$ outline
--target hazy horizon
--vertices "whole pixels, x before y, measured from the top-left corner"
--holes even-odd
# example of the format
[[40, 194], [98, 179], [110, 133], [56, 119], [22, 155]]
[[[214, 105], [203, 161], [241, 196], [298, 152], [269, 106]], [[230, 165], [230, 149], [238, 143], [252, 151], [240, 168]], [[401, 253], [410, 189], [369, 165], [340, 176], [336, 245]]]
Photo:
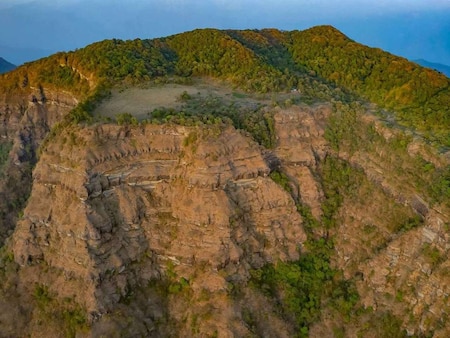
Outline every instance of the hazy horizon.
[[173, 0], [155, 1], [133, 0], [125, 2], [116, 0], [105, 1], [99, 0], [0, 0], [0, 56], [13, 63], [20, 64], [61, 51], [75, 50], [97, 41], [112, 38], [126, 39], [162, 37], [199, 28], [244, 29], [276, 28], [284, 30], [301, 30], [318, 25], [332, 25], [354, 40], [372, 47], [378, 47], [395, 54], [411, 59], [424, 59], [431, 62], [450, 64], [450, 0], [434, 0], [425, 2], [417, 0], [372, 1], [366, 0], [348, 0], [337, 2], [322, 0], [291, 0], [281, 1], [269, 0], [264, 2], [255, 0], [232, 1], [216, 0], [207, 1], [193, 0]]

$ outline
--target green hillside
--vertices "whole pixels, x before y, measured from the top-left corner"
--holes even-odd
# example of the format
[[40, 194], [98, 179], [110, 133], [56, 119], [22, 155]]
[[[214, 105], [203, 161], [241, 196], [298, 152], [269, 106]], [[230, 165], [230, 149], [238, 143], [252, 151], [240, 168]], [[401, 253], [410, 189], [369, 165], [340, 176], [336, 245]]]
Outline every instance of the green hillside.
[[293, 32], [289, 33], [292, 39], [290, 49], [296, 63], [312, 71], [316, 75], [327, 79], [340, 86], [350, 89], [365, 98], [381, 106], [394, 111], [397, 117], [405, 124], [424, 132], [430, 139], [438, 139], [446, 145], [450, 145], [449, 133], [450, 121], [450, 79], [439, 73], [430, 69], [424, 68], [403, 58], [395, 56], [381, 50], [364, 46], [351, 40], [331, 26], [323, 26], [313, 28], [300, 32]]
[[0, 84], [0, 92], [27, 92], [30, 87], [56, 87], [70, 91], [82, 99], [94, 95], [97, 99], [99, 91], [119, 83], [138, 83], [166, 79], [170, 77], [187, 78], [194, 76], [207, 76], [224, 80], [248, 92], [265, 93], [282, 92], [297, 88], [302, 95], [345, 101], [356, 95], [392, 112], [400, 122], [421, 132], [425, 137], [442, 145], [450, 146], [450, 79], [439, 73], [378, 49], [370, 48], [351, 40], [331, 26], [321, 26], [302, 31], [283, 32], [273, 29], [267, 30], [223, 31], [212, 29], [196, 30], [159, 39], [123, 41], [115, 39], [98, 42], [76, 51], [57, 54], [20, 67], [15, 71], [2, 76]]

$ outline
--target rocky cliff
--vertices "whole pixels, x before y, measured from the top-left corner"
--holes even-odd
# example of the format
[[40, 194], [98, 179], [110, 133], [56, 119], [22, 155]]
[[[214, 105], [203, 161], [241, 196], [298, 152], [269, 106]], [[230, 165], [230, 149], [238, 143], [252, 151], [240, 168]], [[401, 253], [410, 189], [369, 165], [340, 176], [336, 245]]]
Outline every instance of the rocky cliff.
[[[16, 261], [22, 266], [21, 280], [31, 286], [48, 283], [50, 291], [63, 298], [68, 297], [85, 307], [94, 319], [113, 312], [129, 288], [142, 286], [168, 275], [168, 269], [179, 278], [189, 281], [194, 297], [199, 297], [202, 292], [212, 293], [216, 297], [227, 295], [227, 280], [248, 280], [248, 270], [279, 260], [294, 260], [298, 258], [299, 249], [306, 238], [302, 226], [302, 220], [291, 197], [268, 177], [270, 170], [264, 159], [261, 148], [254, 141], [231, 128], [195, 128], [149, 125], [139, 128], [112, 126], [98, 126], [81, 130], [76, 128], [49, 144], [33, 174], [33, 190], [22, 220], [18, 224], [11, 243]], [[217, 331], [228, 332], [227, 323], [233, 321], [232, 303], [225, 301], [218, 304], [208, 323], [215, 323]], [[49, 272], [28, 273], [43, 264], [49, 267]], [[215, 316], [229, 316], [219, 320]]]
[[[437, 336], [444, 336], [448, 331], [446, 320], [448, 309], [448, 216], [442, 207], [429, 207], [406, 182], [379, 173], [389, 160], [364, 150], [335, 153], [324, 136], [327, 123], [333, 113], [331, 105], [322, 105], [294, 107], [274, 111], [277, 146], [270, 151], [257, 144], [246, 134], [224, 125], [193, 127], [170, 125], [121, 126], [102, 124], [84, 128], [73, 126], [47, 143], [33, 174], [33, 188], [26, 208], [8, 244], [18, 265], [16, 279], [10, 282], [11, 294], [34, 295], [30, 306], [21, 305], [17, 311], [29, 320], [20, 327], [4, 318], [5, 332], [38, 333], [43, 329], [56, 335], [70, 325], [48, 308], [53, 307], [69, 314], [85, 313], [86, 321], [81, 320], [76, 332], [84, 325], [95, 335], [109, 335], [119, 331], [126, 335], [179, 336], [218, 335], [222, 337], [248, 335], [293, 336], [296, 327], [280, 314], [276, 304], [267, 294], [251, 286], [252, 272], [269, 264], [294, 261], [309, 250], [305, 244], [308, 240], [304, 216], [296, 210], [303, 204], [319, 223], [326, 217], [327, 183], [324, 175], [327, 158], [337, 156], [354, 167], [352, 174], [357, 183], [352, 193], [342, 192], [344, 198], [336, 216], [338, 226], [331, 228], [316, 228], [314, 236], [334, 236], [335, 244], [332, 264], [343, 273], [346, 280], [354, 280], [360, 297], [360, 308], [365, 310], [346, 324], [337, 312], [326, 307], [319, 325], [312, 327], [311, 335], [331, 335], [338, 327], [348, 335], [372, 331], [367, 328], [377, 313], [392, 313], [411, 334], [435, 331]], [[273, 181], [269, 174], [274, 170], [284, 172], [291, 188], [287, 190]], [[380, 139], [372, 144], [380, 147], [384, 138], [380, 123]]]
[[23, 208], [31, 187], [31, 168], [36, 164], [38, 147], [47, 135], [52, 127], [64, 117], [78, 102], [74, 96], [64, 91], [53, 91], [41, 89], [31, 89], [27, 94], [3, 95], [0, 100], [0, 118], [2, 122], [0, 126], [0, 145], [8, 160], [0, 166], [0, 196], [3, 196], [0, 200], [0, 239], [1, 243], [13, 228], [18, 214]]

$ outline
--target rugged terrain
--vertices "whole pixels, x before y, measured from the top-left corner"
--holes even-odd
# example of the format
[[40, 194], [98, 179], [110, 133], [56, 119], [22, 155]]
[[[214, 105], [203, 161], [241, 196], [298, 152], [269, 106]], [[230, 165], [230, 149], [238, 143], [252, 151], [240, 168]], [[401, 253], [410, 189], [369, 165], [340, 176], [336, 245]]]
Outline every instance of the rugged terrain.
[[[446, 337], [450, 332], [448, 297], [450, 293], [449, 238], [450, 210], [449, 161], [445, 138], [448, 134], [445, 77], [417, 67], [411, 74], [425, 74], [435, 81], [427, 88], [431, 107], [441, 107], [415, 125], [422, 108], [401, 83], [384, 92], [390, 100], [385, 107], [375, 98], [373, 73], [359, 90], [338, 74], [315, 68], [313, 57], [297, 50], [313, 34], [312, 43], [330, 43], [325, 55], [337, 44], [350, 54], [364, 50], [366, 61], [381, 69], [380, 52], [356, 45], [331, 28], [320, 27], [303, 32], [253, 31], [196, 31], [160, 40], [141, 42], [106, 41], [66, 56], [62, 54], [30, 64], [2, 77], [2, 154], [0, 183], [2, 223], [0, 322], [3, 336], [215, 336], [222, 337], [245, 336], [370, 336], [374, 337], [425, 336]], [[148, 66], [130, 71], [140, 60], [131, 52], [114, 68], [103, 67], [102, 47], [116, 53], [137, 49]], [[227, 61], [245, 56], [247, 71], [227, 67]], [[94, 71], [90, 64], [94, 54], [100, 66]], [[434, 114], [445, 124], [436, 126], [430, 116]], [[227, 50], [209, 48], [217, 42]], [[408, 101], [412, 114], [405, 119]]]

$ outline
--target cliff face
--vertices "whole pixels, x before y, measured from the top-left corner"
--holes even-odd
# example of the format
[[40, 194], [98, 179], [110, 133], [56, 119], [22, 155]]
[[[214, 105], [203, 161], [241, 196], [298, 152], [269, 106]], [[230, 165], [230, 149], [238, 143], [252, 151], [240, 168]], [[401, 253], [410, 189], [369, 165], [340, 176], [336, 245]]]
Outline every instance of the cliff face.
[[[221, 294], [227, 292], [227, 280], [243, 281], [249, 278], [248, 270], [272, 262], [297, 259], [305, 234], [302, 227], [302, 220], [291, 197], [268, 177], [270, 170], [258, 145], [232, 128], [194, 128], [150, 125], [139, 128], [102, 126], [73, 130], [50, 143], [33, 173], [33, 190], [23, 218], [18, 224], [12, 242], [15, 260], [23, 267], [22, 281], [29, 285], [52, 283], [50, 289], [61, 297], [74, 297], [74, 301], [86, 307], [93, 318], [112, 312], [129, 288], [145, 285], [168, 274], [167, 270], [190, 282], [194, 296], [206, 292]], [[223, 326], [215, 328], [227, 333], [227, 324], [232, 318], [216, 321], [215, 316], [234, 316], [230, 303], [219, 303], [210, 321]], [[50, 271], [30, 275], [27, 271], [43, 264], [49, 265]]]
[[[19, 313], [23, 323], [5, 314], [2, 321], [5, 332], [37, 335], [44, 334], [61, 335], [61, 328], [82, 334], [79, 326], [72, 330], [66, 319], [84, 313], [89, 320], [75, 323], [87, 326], [92, 335], [111, 335], [114, 331], [128, 335], [177, 336], [218, 335], [222, 337], [255, 335], [292, 336], [296, 326], [278, 310], [277, 303], [268, 294], [252, 286], [252, 272], [271, 263], [294, 261], [307, 251], [305, 220], [296, 209], [304, 204], [318, 222], [328, 217], [325, 205], [330, 197], [325, 171], [327, 158], [333, 157], [353, 165], [351, 190], [342, 193], [343, 198], [336, 216], [338, 227], [314, 229], [314, 236], [333, 236], [335, 240], [332, 264], [349, 280], [353, 280], [360, 296], [361, 312], [352, 320], [344, 320], [332, 309], [325, 307], [319, 323], [311, 328], [311, 335], [330, 335], [338, 329], [347, 335], [378, 332], [371, 326], [375, 314], [393, 313], [410, 334], [433, 331], [442, 338], [448, 331], [446, 316], [448, 312], [448, 216], [444, 205], [429, 206], [406, 180], [383, 172], [397, 163], [383, 155], [386, 138], [393, 137], [375, 120], [379, 138], [372, 143], [376, 151], [365, 149], [335, 154], [324, 135], [332, 110], [328, 104], [277, 109], [274, 116], [277, 144], [273, 150], [264, 149], [244, 133], [220, 125], [193, 127], [170, 125], [119, 126], [105, 124], [81, 128], [73, 126], [47, 143], [33, 174], [32, 192], [24, 212], [8, 244], [18, 265], [5, 284], [10, 296], [2, 299], [0, 306], [11, 308], [10, 314]], [[289, 193], [268, 176], [276, 168], [289, 178]], [[420, 151], [420, 144], [411, 145], [401, 163], [405, 167]], [[439, 167], [446, 165], [445, 159], [429, 153]], [[70, 315], [59, 317], [57, 311]]]
[[[430, 204], [416, 187], [410, 184], [409, 174], [397, 175], [401, 166], [405, 171], [419, 153], [438, 168], [448, 166], [447, 160], [414, 141], [397, 157], [385, 153], [395, 135], [375, 118], [364, 115], [360, 126], [373, 126], [377, 136], [370, 145], [354, 149], [343, 147], [336, 153], [324, 135], [334, 111], [329, 104], [274, 109], [276, 148], [267, 151], [245, 133], [223, 125], [194, 127], [167, 125], [120, 126], [105, 124], [83, 127], [72, 126], [48, 141], [33, 172], [31, 196], [7, 246], [12, 250], [16, 264], [1, 262], [5, 269], [12, 270], [5, 277], [0, 307], [6, 309], [1, 318], [2, 328], [8, 334], [61, 335], [88, 332], [94, 335], [110, 335], [114, 332], [130, 335], [149, 335], [153, 336], [215, 334], [223, 337], [249, 334], [281, 336], [292, 336], [296, 329], [292, 321], [280, 312], [276, 301], [266, 292], [256, 289], [251, 281], [254, 271], [271, 263], [295, 261], [308, 251], [306, 221], [296, 209], [303, 204], [320, 224], [327, 218], [327, 205], [333, 180], [339, 181], [339, 167], [332, 167], [330, 180], [326, 175], [328, 158], [350, 164], [350, 188], [340, 192], [342, 198], [334, 218], [338, 226], [313, 229], [313, 237], [335, 237], [332, 265], [343, 273], [346, 280], [354, 282], [360, 298], [361, 311], [352, 321], [344, 320], [331, 308], [325, 307], [319, 323], [311, 327], [311, 335], [330, 335], [338, 329], [347, 335], [377, 332], [372, 321], [379, 314], [389, 313], [401, 319], [401, 326], [413, 334], [434, 331], [438, 337], [447, 335], [448, 290], [448, 216], [445, 204]], [[25, 111], [17, 128], [12, 154], [16, 154], [14, 166], [21, 166], [20, 139], [37, 146], [49, 127], [70, 105], [33, 102]], [[275, 170], [284, 173], [289, 180], [289, 189], [279, 185], [268, 175]]]
[[37, 149], [54, 124], [62, 119], [78, 102], [75, 97], [66, 92], [48, 91], [33, 89], [26, 95], [4, 95], [0, 97], [0, 145], [2, 150], [9, 153], [7, 157], [9, 160], [1, 167], [0, 186], [0, 215], [0, 243], [4, 241], [5, 237], [10, 234], [17, 219], [17, 215], [24, 206], [31, 189], [31, 171], [37, 160]]

